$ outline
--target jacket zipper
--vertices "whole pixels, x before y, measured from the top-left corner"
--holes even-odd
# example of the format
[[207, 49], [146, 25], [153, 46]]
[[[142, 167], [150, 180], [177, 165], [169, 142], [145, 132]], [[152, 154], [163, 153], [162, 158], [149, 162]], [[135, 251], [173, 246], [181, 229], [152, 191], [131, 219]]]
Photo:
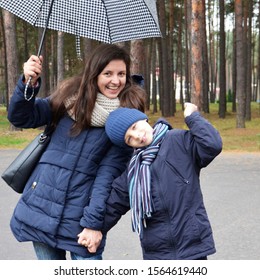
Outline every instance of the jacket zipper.
[[167, 167], [168, 165], [170, 169], [174, 172], [176, 176], [180, 179], [186, 184], [188, 184], [186, 185], [190, 184], [190, 181], [182, 176], [176, 168], [171, 165], [166, 161], [165, 160]]
[[[173, 236], [172, 235], [170, 227], [171, 227], [171, 222], [169, 210], [165, 203], [165, 201], [160, 187], [158, 187], [158, 191], [161, 201], [162, 201], [164, 210], [167, 216], [168, 222], [168, 226], [169, 234], [171, 242], [171, 246], [174, 248], [174, 252], [176, 252], [176, 247]], [[156, 176], [156, 181], [158, 181], [158, 186], [160, 186], [160, 180], [156, 173], [157, 172], [154, 172], [155, 178]], [[176, 256], [176, 253], [175, 254]]]

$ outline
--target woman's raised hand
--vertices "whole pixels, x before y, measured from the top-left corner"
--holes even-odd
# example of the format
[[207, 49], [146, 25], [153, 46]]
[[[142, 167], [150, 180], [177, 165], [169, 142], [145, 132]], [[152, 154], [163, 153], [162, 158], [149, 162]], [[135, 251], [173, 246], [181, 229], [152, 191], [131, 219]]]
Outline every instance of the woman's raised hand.
[[25, 79], [25, 82], [26, 84], [30, 77], [32, 77], [31, 83], [32, 85], [36, 84], [37, 80], [39, 77], [41, 73], [42, 69], [42, 65], [43, 57], [41, 56], [39, 57], [35, 55], [33, 55], [24, 63], [23, 67]]

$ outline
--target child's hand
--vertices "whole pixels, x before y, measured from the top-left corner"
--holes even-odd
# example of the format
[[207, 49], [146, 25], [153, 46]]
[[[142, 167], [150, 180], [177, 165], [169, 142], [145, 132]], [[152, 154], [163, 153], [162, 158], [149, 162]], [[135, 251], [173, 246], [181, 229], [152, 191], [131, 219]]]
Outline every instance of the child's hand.
[[86, 247], [90, 253], [95, 253], [100, 244], [102, 240], [102, 234], [100, 231], [84, 228], [82, 232], [79, 234], [78, 235], [78, 243]]
[[194, 112], [198, 110], [197, 106], [194, 104], [187, 102], [184, 104], [185, 111], [184, 109], [184, 117], [187, 118], [185, 117], [189, 116]]
[[25, 83], [29, 80], [30, 77], [32, 77], [31, 84], [34, 85], [39, 77], [41, 73], [42, 69], [42, 60], [43, 60], [42, 56], [38, 57], [36, 55], [32, 55], [24, 64], [23, 69], [24, 69]]

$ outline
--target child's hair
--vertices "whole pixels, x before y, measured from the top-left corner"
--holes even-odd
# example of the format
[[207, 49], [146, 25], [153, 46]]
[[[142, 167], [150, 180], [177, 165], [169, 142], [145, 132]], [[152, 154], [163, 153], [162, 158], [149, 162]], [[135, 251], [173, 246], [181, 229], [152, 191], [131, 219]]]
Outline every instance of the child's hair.
[[144, 113], [136, 109], [130, 108], [118, 108], [110, 113], [108, 118], [106, 122], [105, 128], [106, 132], [112, 143], [113, 143], [118, 146], [123, 147], [128, 145], [125, 142], [125, 135], [129, 127], [139, 120], [143, 120], [148, 119], [147, 115]]
[[141, 111], [141, 112], [145, 112], [145, 106], [147, 98], [147, 94], [145, 90], [140, 86], [136, 84], [133, 84], [127, 93], [125, 90], [122, 94], [121, 92], [119, 96], [120, 101], [120, 105], [121, 107], [134, 108]]

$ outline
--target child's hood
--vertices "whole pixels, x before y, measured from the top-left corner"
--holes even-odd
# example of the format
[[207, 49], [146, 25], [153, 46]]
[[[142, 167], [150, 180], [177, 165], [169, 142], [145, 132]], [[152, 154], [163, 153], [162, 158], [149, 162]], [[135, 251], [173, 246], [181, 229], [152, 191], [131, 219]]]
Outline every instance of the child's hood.
[[165, 119], [163, 118], [159, 118], [156, 122], [153, 127], [157, 124], [160, 123], [166, 124], [169, 128], [169, 130], [173, 129], [173, 128], [169, 122]]

